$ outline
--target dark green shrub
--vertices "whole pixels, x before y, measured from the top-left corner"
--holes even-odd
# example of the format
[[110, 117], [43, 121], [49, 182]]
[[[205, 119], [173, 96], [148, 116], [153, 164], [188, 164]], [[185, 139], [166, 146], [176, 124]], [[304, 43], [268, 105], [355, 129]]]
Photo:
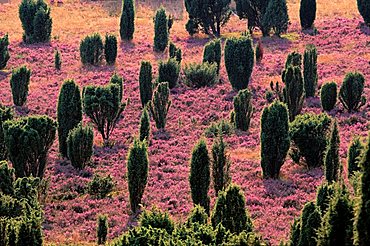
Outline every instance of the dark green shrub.
[[14, 169], [9, 167], [8, 163], [5, 161], [0, 161], [0, 193], [7, 195], [13, 195], [14, 193], [14, 189], [13, 184], [15, 180], [14, 171]]
[[[304, 53], [304, 57], [303, 61], [304, 69], [303, 73], [304, 77], [304, 85], [305, 89], [306, 97], [314, 97], [316, 91], [318, 78], [317, 67], [317, 50], [315, 46], [311, 44], [307, 45]], [[304, 1], [306, 0], [301, 0]]]
[[121, 97], [121, 91], [118, 85], [110, 83], [109, 85], [105, 86], [86, 86], [83, 91], [83, 108], [85, 113], [91, 120], [94, 124], [101, 135], [103, 139], [105, 145], [109, 143], [109, 138], [120, 118], [122, 113], [126, 107], [127, 103], [121, 103], [120, 99]]
[[239, 91], [237, 95], [235, 96], [233, 100], [234, 110], [234, 117], [233, 121], [236, 128], [243, 131], [247, 131], [249, 128], [254, 109], [252, 105], [252, 93], [247, 89], [242, 89], [244, 90]]
[[230, 0], [216, 1], [212, 1], [208, 0], [203, 2], [200, 4], [198, 0], [185, 0], [185, 8], [189, 15], [189, 18], [187, 26], [187, 31], [189, 27], [190, 35], [192, 35], [195, 31], [202, 30], [206, 34], [212, 34], [218, 37], [221, 35], [221, 27], [227, 23], [232, 13], [232, 12], [229, 6], [231, 1]]
[[348, 175], [349, 177], [355, 173], [357, 171], [361, 171], [360, 162], [361, 155], [364, 148], [363, 144], [361, 142], [359, 137], [357, 135], [351, 142], [348, 151], [348, 159], [347, 163], [348, 171]]
[[233, 233], [240, 233], [243, 231], [247, 233], [253, 231], [253, 225], [248, 213], [245, 207], [245, 198], [243, 193], [239, 186], [232, 184], [224, 191], [219, 192], [213, 212], [211, 217], [212, 225], [215, 229], [220, 222], [226, 229]]
[[140, 121], [140, 125], [139, 140], [142, 141], [147, 140], [145, 141], [149, 142], [150, 132], [150, 120], [148, 111], [146, 107], [144, 107], [141, 117]]
[[337, 122], [335, 120], [333, 127], [332, 126], [331, 136], [324, 162], [325, 170], [325, 176], [327, 181], [330, 182], [337, 182], [340, 178], [341, 173], [342, 169], [340, 162], [339, 149], [340, 142], [338, 128]]
[[205, 132], [205, 136], [209, 138], [217, 137], [218, 136], [222, 133], [222, 135], [230, 135], [233, 131], [233, 127], [232, 123], [229, 122], [224, 120], [219, 121], [221, 122], [212, 123], [210, 126], [206, 128]]
[[290, 66], [297, 66], [301, 67], [302, 65], [302, 55], [296, 51], [292, 51], [294, 52], [289, 53], [287, 57], [285, 65], [285, 69], [289, 67]]
[[85, 65], [89, 64], [92, 65], [98, 65], [101, 63], [103, 55], [103, 48], [104, 48], [102, 39], [100, 35], [101, 34], [96, 33], [91, 35], [87, 36], [81, 41], [80, 46], [80, 54], [81, 62]]
[[289, 113], [289, 121], [293, 121], [297, 115], [299, 115], [303, 107], [305, 95], [304, 84], [301, 70], [299, 66], [288, 66], [283, 72], [283, 82], [285, 83], [285, 87], [283, 91], [284, 95], [284, 101], [287, 105]]
[[117, 40], [116, 36], [112, 35], [106, 34], [105, 38], [104, 51], [106, 62], [109, 65], [114, 65], [116, 61], [117, 55]]
[[169, 47], [169, 57], [172, 58], [176, 59], [176, 61], [180, 64], [181, 64], [182, 58], [182, 50], [180, 48], [176, 47], [176, 45], [174, 43], [170, 42]]
[[112, 178], [110, 175], [103, 177], [105, 176], [101, 176], [98, 174], [94, 174], [94, 176], [92, 180], [88, 183], [88, 194], [97, 199], [102, 199], [106, 197], [110, 193], [111, 193], [114, 187], [114, 183]]
[[152, 66], [150, 62], [151, 61], [142, 61], [141, 64], [139, 78], [140, 100], [141, 98], [142, 107], [145, 107], [147, 104], [152, 98], [153, 89], [152, 78]]
[[331, 200], [335, 193], [336, 183], [329, 183], [324, 181], [317, 189], [316, 204], [320, 211], [322, 216], [324, 215], [329, 207], [330, 200]]
[[262, 25], [266, 35], [268, 35], [271, 29], [273, 30], [274, 34], [280, 37], [281, 34], [286, 32], [288, 28], [289, 23], [289, 19], [287, 5], [286, 0], [270, 0], [267, 6], [266, 12], [263, 16], [262, 21]]
[[184, 69], [184, 73], [186, 78], [186, 84], [191, 87], [198, 88], [204, 87], [207, 86], [212, 86], [216, 84], [218, 80], [217, 65], [216, 63], [211, 63], [205, 62], [200, 64], [194, 63], [186, 64]]
[[280, 169], [284, 162], [290, 146], [289, 129], [288, 112], [286, 106], [280, 102], [276, 101], [269, 106], [264, 108], [261, 118], [261, 164], [264, 178], [279, 178]]
[[265, 245], [261, 237], [252, 232], [247, 233], [244, 231], [239, 234], [235, 234], [228, 240], [227, 245], [240, 246], [248, 245], [249, 246], [258, 246]]
[[314, 114], [309, 113], [297, 116], [295, 120], [290, 124], [290, 134], [293, 146], [297, 147], [299, 151], [299, 155], [305, 158], [306, 164], [308, 168], [312, 168], [322, 166], [323, 164], [326, 149], [329, 142], [329, 138], [331, 122], [331, 118], [326, 114]]
[[300, 246], [316, 246], [316, 241], [314, 240], [317, 236], [317, 231], [320, 227], [321, 223], [321, 216], [320, 211], [317, 207], [314, 202], [309, 202], [307, 203], [306, 203], [302, 211], [301, 220], [301, 227], [299, 240], [297, 245]]
[[54, 61], [55, 69], [60, 70], [61, 68], [62, 62], [61, 55], [58, 49], [57, 51], [56, 49], [54, 57]]
[[127, 170], [128, 184], [130, 199], [130, 205], [132, 213], [134, 213], [138, 211], [144, 192], [147, 183], [149, 164], [147, 145], [146, 141], [141, 142], [136, 139], [135, 138], [133, 144], [131, 147], [128, 154], [127, 161]]
[[350, 112], [354, 111], [358, 111], [360, 107], [361, 107], [366, 104], [366, 100], [365, 96], [362, 96], [364, 88], [365, 83], [365, 79], [363, 75], [362, 74], [357, 72], [352, 72], [354, 73], [349, 73], [346, 75], [342, 85], [339, 92], [339, 99], [342, 104], [343, 104], [344, 108], [348, 110]]
[[209, 215], [210, 207], [210, 199], [208, 193], [210, 182], [210, 160], [206, 143], [202, 138], [194, 147], [192, 151], [192, 155], [190, 165], [190, 174], [189, 178], [191, 191], [192, 200], [194, 205], [198, 205], [202, 206], [206, 211]]
[[156, 126], [159, 131], [164, 130], [167, 121], [167, 117], [169, 109], [171, 105], [171, 101], [169, 99], [170, 90], [169, 92], [168, 82], [163, 82], [165, 83], [159, 83], [155, 91], [152, 100], [148, 103], [151, 114], [154, 119]]
[[316, 17], [316, 0], [301, 0], [300, 3], [300, 21], [302, 29], [305, 29], [312, 28]]
[[207, 224], [208, 218], [208, 216], [204, 208], [205, 207], [203, 207], [199, 205], [195, 205], [192, 209], [189, 216], [187, 220], [187, 224], [190, 225], [196, 223], [203, 224]]
[[291, 224], [289, 240], [289, 246], [298, 246], [299, 241], [301, 233], [301, 218], [299, 217], [300, 218], [295, 218], [293, 224]]
[[357, 0], [357, 3], [358, 9], [360, 13], [363, 18], [366, 25], [370, 26], [370, 2], [366, 0]]
[[259, 63], [262, 61], [264, 52], [263, 45], [262, 47], [262, 42], [259, 40], [258, 42], [255, 50], [256, 62]]
[[133, 38], [134, 33], [135, 29], [135, 5], [133, 0], [123, 0], [121, 16], [120, 21], [120, 34], [121, 40], [132, 40]]
[[169, 88], [171, 89], [176, 87], [177, 85], [178, 80], [180, 71], [180, 65], [176, 60], [176, 59], [171, 58], [166, 61], [167, 62], [161, 61], [160, 60], [158, 71], [158, 77], [157, 82], [161, 83], [162, 82], [168, 82], [169, 84]]
[[93, 140], [94, 136], [92, 128], [88, 126], [84, 127], [81, 123], [78, 126], [70, 131], [69, 132], [67, 140], [67, 148], [68, 158], [70, 159], [72, 166], [78, 169], [84, 169], [85, 165], [90, 159], [93, 153]]
[[66, 80], [63, 84], [60, 91], [58, 100], [57, 111], [58, 133], [59, 144], [59, 148], [60, 154], [64, 157], [68, 157], [67, 152], [67, 139], [69, 132], [77, 126], [82, 120], [82, 106], [81, 101], [80, 90], [78, 86], [73, 80]]
[[99, 214], [98, 216], [97, 223], [97, 236], [98, 240], [97, 241], [98, 245], [103, 245], [105, 244], [107, 240], [108, 230], [108, 219], [106, 215]]
[[54, 140], [57, 127], [57, 123], [52, 119], [47, 116], [29, 116], [31, 117], [26, 117], [15, 120], [6, 121], [3, 125], [5, 142], [7, 150], [9, 154], [9, 158], [15, 170], [16, 177], [26, 177], [30, 176], [43, 178], [44, 173], [46, 168], [48, 152]]
[[10, 58], [9, 52], [8, 48], [9, 44], [8, 34], [5, 34], [4, 37], [0, 38], [0, 70], [4, 69], [6, 67], [7, 63]]
[[16, 69], [13, 69], [10, 81], [14, 105], [18, 106], [22, 106], [26, 103], [29, 89], [29, 87], [31, 72], [26, 66], [23, 66]]
[[115, 72], [112, 76], [110, 80], [110, 84], [115, 84], [119, 86], [120, 90], [120, 97], [119, 102], [122, 102], [123, 94], [123, 78], [121, 77]]
[[24, 31], [23, 36], [23, 42], [28, 43], [49, 42], [50, 40], [52, 28], [52, 19], [50, 13], [50, 9], [47, 5], [43, 0], [23, 0], [19, 6], [19, 17], [22, 23], [22, 26]]
[[6, 147], [4, 136], [4, 134], [3, 123], [8, 120], [12, 120], [13, 118], [13, 112], [10, 107], [7, 107], [0, 104], [0, 160], [7, 160], [8, 158], [8, 153]]
[[254, 64], [254, 51], [252, 45], [252, 41], [250, 37], [243, 37], [237, 38], [231, 38], [226, 41], [225, 50], [225, 63], [227, 74], [233, 89], [238, 90], [247, 89], [249, 82], [251, 76]]
[[170, 235], [173, 231], [175, 226], [174, 223], [169, 216], [168, 213], [164, 213], [159, 210], [160, 209], [154, 208], [150, 211], [144, 210], [140, 217], [140, 226], [143, 227], [150, 228], [148, 227], [154, 228], [163, 229], [167, 231]]
[[169, 39], [168, 22], [168, 21], [165, 9], [162, 7], [157, 10], [155, 17], [154, 34], [154, 50], [159, 52], [163, 52], [166, 48], [168, 44]]
[[221, 133], [219, 139], [214, 142], [212, 146], [212, 175], [215, 194], [217, 194], [222, 190], [226, 189], [229, 184], [230, 184], [231, 180], [230, 169], [230, 165], [231, 163], [229, 158], [226, 153], [226, 148], [225, 144], [223, 140], [222, 134]]
[[330, 111], [334, 108], [337, 101], [337, 84], [334, 82], [328, 82], [323, 85], [321, 89], [320, 100], [321, 98], [321, 104], [322, 108], [326, 111]]
[[248, 28], [250, 33], [252, 34], [255, 27], [257, 27], [262, 31], [263, 35], [264, 36], [268, 36], [267, 30], [264, 29], [262, 23], [263, 17], [266, 11], [267, 5], [268, 7], [269, 0], [237, 0], [235, 1], [236, 5], [236, 12], [240, 19], [247, 19], [248, 21]]
[[195, 34], [199, 32], [200, 28], [197, 22], [193, 19], [189, 19], [185, 26], [186, 31], [190, 34], [189, 35], [193, 36]]
[[216, 39], [209, 42], [205, 45], [203, 53], [203, 63], [207, 62], [210, 63], [216, 63], [217, 65], [217, 74], [219, 74], [221, 59], [221, 43], [220, 39]]
[[174, 21], [174, 16], [171, 14], [169, 14], [168, 19], [168, 26], [167, 24], [168, 28], [168, 32], [170, 33], [170, 31], [173, 25]]

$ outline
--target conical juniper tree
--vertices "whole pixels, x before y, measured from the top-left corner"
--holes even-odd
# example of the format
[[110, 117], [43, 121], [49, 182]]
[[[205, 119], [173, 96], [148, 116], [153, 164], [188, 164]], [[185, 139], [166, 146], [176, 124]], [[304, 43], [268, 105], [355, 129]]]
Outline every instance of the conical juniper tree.
[[230, 167], [231, 162], [229, 158], [226, 153], [226, 145], [224, 142], [221, 129], [219, 129], [219, 139], [218, 139], [213, 143], [212, 148], [212, 171], [213, 183], [216, 196], [221, 190], [225, 190], [230, 183], [231, 182]]
[[150, 100], [152, 99], [153, 90], [153, 86], [152, 79], [153, 81], [152, 72], [152, 66], [150, 62], [151, 61], [142, 61], [141, 64], [139, 76], [139, 81], [140, 97], [142, 105], [142, 107], [145, 107]]
[[134, 33], [135, 29], [135, 5], [133, 0], [123, 0], [122, 7], [122, 9], [120, 21], [120, 36], [122, 40], [132, 40], [133, 38]]
[[252, 94], [248, 89], [244, 89], [244, 90], [239, 91], [237, 95], [235, 96], [233, 101], [234, 107], [234, 117], [233, 121], [235, 125], [236, 128], [246, 132], [249, 128], [251, 120], [253, 113], [252, 98]]
[[316, 17], [316, 0], [301, 0], [300, 3], [300, 21], [302, 29], [305, 29], [312, 28]]
[[146, 107], [144, 107], [141, 117], [140, 122], [139, 140], [142, 141], [146, 140], [147, 142], [151, 141], [149, 140], [150, 134], [150, 120], [148, 111]]
[[341, 176], [341, 168], [339, 152], [340, 139], [339, 138], [338, 125], [336, 121], [334, 121], [331, 133], [331, 136], [327, 152], [325, 158], [324, 162], [325, 170], [325, 176], [327, 181], [330, 182], [334, 182], [339, 181], [339, 180]]
[[156, 126], [158, 130], [162, 131], [166, 128], [165, 127], [167, 120], [167, 116], [171, 103], [169, 96], [170, 93], [167, 81], [162, 83], [159, 83], [155, 91], [154, 92], [152, 100], [148, 103], [151, 114], [154, 119]]
[[10, 58], [9, 52], [8, 48], [9, 42], [8, 34], [5, 34], [4, 37], [0, 38], [0, 70], [4, 69], [6, 67], [7, 63]]
[[315, 46], [316, 45], [310, 44], [306, 46], [306, 48], [304, 54], [303, 64], [304, 68], [303, 74], [304, 76], [304, 84], [306, 97], [314, 97], [316, 92], [317, 84], [318, 80], [317, 65], [317, 50]]
[[6, 147], [4, 136], [4, 134], [3, 123], [7, 121], [8, 120], [12, 120], [14, 116], [12, 109], [9, 107], [4, 106], [0, 104], [0, 160], [7, 160], [8, 158], [8, 153]]
[[357, 135], [351, 142], [348, 151], [348, 158], [347, 162], [348, 174], [349, 177], [353, 175], [356, 171], [361, 171], [360, 163], [361, 159], [360, 158], [364, 147], [359, 137]]
[[301, 218], [301, 225], [300, 234], [297, 246], [316, 246], [317, 231], [320, 227], [321, 223], [321, 215], [320, 211], [317, 207], [314, 202], [310, 202], [306, 203], [302, 211]]
[[162, 7], [157, 10], [154, 21], [154, 50], [159, 52], [163, 52], [166, 48], [168, 44], [169, 38], [168, 21], [165, 9]]

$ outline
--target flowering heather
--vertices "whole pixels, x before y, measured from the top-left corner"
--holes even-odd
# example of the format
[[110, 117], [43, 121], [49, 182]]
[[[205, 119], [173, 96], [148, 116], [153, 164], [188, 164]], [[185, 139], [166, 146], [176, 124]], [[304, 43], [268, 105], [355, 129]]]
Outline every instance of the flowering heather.
[[[45, 179], [51, 180], [44, 208], [44, 232], [47, 243], [93, 243], [96, 239], [96, 219], [98, 214], [106, 214], [109, 219], [109, 241], [119, 235], [131, 225], [126, 160], [128, 149], [139, 130], [139, 123], [142, 110], [139, 89], [139, 73], [141, 60], [150, 60], [153, 66], [153, 78], [157, 78], [159, 61], [167, 58], [167, 53], [160, 54], [153, 51], [153, 35], [152, 12], [146, 19], [138, 18], [135, 27], [136, 34], [131, 43], [123, 42], [118, 44], [118, 54], [115, 67], [103, 65], [96, 67], [82, 66], [79, 55], [79, 41], [91, 31], [119, 35], [118, 17], [112, 17], [97, 3], [72, 3], [68, 0], [63, 6], [51, 6], [54, 26], [50, 44], [24, 45], [22, 41], [20, 21], [14, 19], [18, 3], [0, 4], [0, 14], [5, 21], [0, 21], [0, 37], [9, 32], [9, 49], [11, 57], [5, 71], [0, 71], [0, 102], [8, 106], [13, 106], [9, 81], [11, 69], [26, 64], [32, 71], [26, 107], [16, 108], [17, 115], [45, 114], [55, 119], [58, 94], [64, 79], [73, 79], [81, 87], [88, 85], [106, 85], [115, 71], [124, 79], [124, 100], [130, 99], [130, 104], [126, 107], [125, 116], [117, 125], [110, 139], [116, 144], [111, 148], [103, 147], [101, 136], [94, 130], [95, 145], [92, 159], [85, 169], [80, 171], [73, 168], [70, 163], [60, 157], [56, 140], [50, 151]], [[324, 82], [336, 81], [339, 88], [347, 72], [360, 71], [366, 78], [364, 94], [370, 102], [370, 30], [358, 25], [362, 20], [358, 13], [354, 16], [323, 16], [319, 10], [315, 25], [319, 33], [314, 36], [302, 33], [298, 19], [293, 19], [286, 35], [281, 39], [274, 37], [262, 38], [264, 57], [260, 64], [255, 64], [249, 85], [255, 110], [248, 132], [237, 132], [224, 137], [232, 161], [230, 169], [233, 182], [241, 187], [246, 197], [246, 204], [256, 231], [272, 245], [277, 245], [281, 239], [287, 240], [293, 218], [298, 215], [306, 202], [315, 198], [317, 188], [323, 180], [323, 172], [320, 168], [308, 170], [293, 163], [289, 158], [281, 169], [280, 180], [263, 180], [260, 164], [260, 117], [263, 107], [267, 105], [265, 94], [271, 81], [281, 81], [281, 75], [287, 54], [295, 50], [303, 53], [306, 44], [315, 44], [318, 54], [318, 90]], [[236, 94], [231, 88], [222, 58], [220, 69], [221, 82], [212, 87], [193, 89], [184, 86], [182, 74], [178, 88], [172, 89], [170, 97], [172, 104], [168, 114], [165, 139], [158, 134], [155, 123], [151, 122], [153, 136], [148, 149], [150, 159], [148, 182], [142, 201], [144, 207], [150, 208], [154, 205], [167, 212], [178, 221], [185, 221], [192, 207], [189, 179], [191, 149], [211, 123], [228, 118], [233, 106], [233, 98]], [[349, 144], [354, 135], [366, 136], [369, 129], [370, 107], [369, 102], [358, 112], [350, 114], [344, 110], [342, 104], [338, 103], [329, 114], [337, 118], [341, 138], [339, 152], [344, 166]], [[191, 37], [185, 32], [186, 18], [174, 22], [169, 38], [183, 51], [183, 63], [202, 62], [203, 45], [209, 40], [202, 35]], [[87, 185], [95, 173], [113, 176], [116, 189], [105, 199], [93, 199], [87, 192]], [[224, 37], [233, 36], [242, 31], [246, 25], [233, 16], [230, 21], [222, 30]], [[320, 99], [316, 96], [305, 101], [303, 112], [321, 113]], [[59, 19], [71, 8], [73, 13], [80, 11], [81, 15], [91, 19], [91, 23], [76, 16], [76, 21]], [[63, 65], [60, 71], [54, 68], [54, 50], [59, 50], [63, 55]], [[215, 202], [215, 191], [210, 188], [211, 210]], [[213, 139], [207, 139], [208, 147], [212, 144]], [[84, 123], [90, 122], [84, 114]], [[82, 28], [77, 27], [79, 20]], [[12, 23], [9, 28], [5, 23]]]

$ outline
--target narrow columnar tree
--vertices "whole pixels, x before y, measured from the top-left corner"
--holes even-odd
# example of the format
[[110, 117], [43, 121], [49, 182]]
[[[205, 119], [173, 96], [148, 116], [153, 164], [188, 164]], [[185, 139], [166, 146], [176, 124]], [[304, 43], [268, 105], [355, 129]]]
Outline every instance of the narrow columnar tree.
[[322, 216], [324, 216], [327, 211], [328, 210], [330, 201], [335, 194], [336, 188], [337, 183], [329, 183], [324, 181], [318, 188], [317, 191], [316, 200], [316, 204], [320, 211]]
[[0, 70], [4, 69], [6, 67], [7, 63], [10, 58], [8, 47], [9, 43], [8, 34], [5, 34], [4, 37], [0, 38]]
[[4, 136], [4, 134], [3, 123], [8, 120], [12, 120], [13, 118], [13, 112], [10, 107], [7, 107], [0, 104], [0, 160], [7, 160], [8, 158], [8, 153], [6, 147]]
[[301, 225], [300, 234], [297, 246], [316, 246], [316, 241], [314, 240], [317, 236], [317, 231], [320, 227], [321, 221], [321, 214], [319, 209], [315, 204], [314, 202], [310, 202], [306, 203], [302, 211], [301, 220]]
[[361, 171], [360, 163], [361, 159], [361, 155], [364, 148], [364, 147], [359, 137], [357, 135], [351, 142], [348, 151], [348, 158], [347, 162], [348, 172], [348, 176], [354, 175], [353, 174], [357, 171]]
[[320, 95], [321, 105], [324, 111], [330, 111], [334, 108], [337, 101], [337, 86], [336, 82], [329, 82], [327, 83], [326, 83], [322, 86]]
[[363, 18], [366, 25], [370, 26], [370, 2], [367, 0], [357, 0], [357, 3], [358, 9], [360, 13]]
[[301, 0], [300, 3], [300, 21], [302, 29], [305, 29], [312, 28], [316, 17], [316, 0]]
[[114, 65], [116, 61], [117, 55], [117, 39], [115, 35], [106, 34], [105, 39], [104, 47], [104, 51], [106, 62], [109, 65]]
[[217, 65], [217, 70], [218, 74], [219, 74], [221, 59], [221, 43], [220, 39], [216, 39], [209, 42], [205, 45], [203, 53], [203, 63], [205, 62], [212, 63], [216, 63]]
[[210, 160], [207, 147], [205, 140], [201, 139], [194, 147], [192, 151], [192, 155], [190, 165], [190, 174], [189, 178], [191, 191], [192, 200], [194, 205], [198, 205], [202, 206], [206, 211], [209, 215], [210, 207], [210, 199], [208, 195], [209, 188], [210, 182]]
[[12, 69], [12, 73], [10, 81], [14, 105], [18, 106], [22, 106], [26, 103], [29, 89], [30, 78], [31, 74], [31, 70], [27, 69], [26, 65], [21, 67], [13, 70]]
[[324, 162], [325, 170], [325, 176], [327, 181], [330, 182], [335, 182], [339, 180], [341, 175], [341, 168], [342, 168], [340, 163], [339, 148], [340, 142], [338, 128], [337, 122], [335, 121], [332, 128], [330, 141]]
[[288, 112], [286, 106], [280, 102], [276, 101], [269, 106], [264, 108], [261, 119], [261, 164], [264, 178], [279, 178], [280, 169], [284, 162], [290, 146]]
[[235, 96], [233, 101], [234, 107], [234, 119], [232, 119], [234, 123], [236, 128], [242, 130], [242, 131], [246, 131], [249, 129], [250, 123], [253, 113], [252, 98], [252, 94], [248, 89], [244, 89], [244, 90], [239, 91], [237, 95]]
[[78, 126], [71, 130], [70, 130], [66, 141], [67, 143], [67, 148], [68, 158], [70, 159], [72, 166], [78, 169], [83, 169], [88, 161], [90, 160], [93, 153], [93, 144], [94, 136], [92, 127], [88, 126], [83, 126], [81, 122]]
[[155, 91], [154, 92], [152, 100], [149, 103], [149, 107], [151, 114], [153, 117], [156, 124], [157, 129], [161, 131], [165, 129], [165, 127], [167, 120], [167, 116], [171, 103], [169, 96], [170, 93], [167, 81], [162, 83], [159, 83]]
[[139, 76], [139, 81], [140, 97], [142, 105], [144, 108], [147, 104], [152, 98], [153, 89], [152, 76], [152, 66], [150, 62], [151, 61], [142, 61], [141, 64]]
[[77, 84], [72, 80], [66, 80], [63, 84], [60, 91], [58, 100], [57, 111], [58, 133], [59, 144], [59, 148], [60, 154], [64, 157], [68, 157], [67, 152], [67, 143], [66, 143], [69, 132], [77, 126], [82, 120], [82, 110], [81, 97], [80, 90]]
[[166, 48], [168, 44], [169, 38], [168, 21], [165, 9], [162, 7], [157, 10], [155, 17], [154, 32], [154, 50], [156, 51], [163, 52]]
[[122, 10], [120, 22], [120, 36], [122, 40], [132, 40], [133, 38], [135, 27], [135, 10], [134, 1], [132, 0], [123, 0], [122, 6]]
[[55, 69], [59, 70], [61, 69], [62, 61], [61, 54], [59, 50], [56, 50], [55, 52], [54, 59], [54, 63]]
[[119, 102], [122, 102], [123, 94], [123, 79], [119, 74], [115, 72], [110, 79], [110, 84], [115, 84], [119, 86], [120, 91], [120, 95]]
[[103, 245], [105, 244], [107, 240], [108, 230], [108, 219], [106, 215], [103, 215], [99, 214], [97, 220], [97, 241], [98, 245]]
[[286, 32], [288, 28], [289, 23], [289, 19], [287, 5], [286, 0], [270, 0], [267, 6], [267, 7], [266, 11], [262, 19], [262, 25], [266, 35], [268, 35], [271, 29], [273, 30], [274, 34], [280, 37], [280, 35]]
[[145, 141], [149, 142], [150, 132], [150, 120], [148, 111], [146, 107], [144, 107], [141, 117], [140, 121], [140, 125], [139, 140], [142, 141], [147, 140]]
[[365, 79], [363, 75], [361, 73], [357, 72], [350, 73], [346, 74], [346, 75], [340, 89], [339, 94], [339, 99], [345, 109], [346, 109], [350, 112], [354, 111], [358, 111], [366, 102], [366, 98], [362, 95], [363, 93], [364, 88], [365, 84]]
[[237, 233], [238, 234], [244, 231], [248, 233], [253, 231], [253, 224], [248, 212], [245, 207], [245, 198], [243, 193], [240, 187], [236, 185], [232, 184], [224, 191], [221, 191], [218, 196], [216, 202], [211, 218], [212, 225], [215, 229], [220, 223], [228, 230], [233, 233]]
[[303, 73], [304, 77], [304, 84], [306, 97], [314, 97], [316, 92], [318, 78], [317, 67], [317, 50], [315, 46], [311, 44], [309, 44], [308, 46], [307, 44], [304, 54], [304, 59], [303, 61], [304, 69]]
[[230, 183], [231, 181], [230, 169], [230, 165], [231, 163], [229, 158], [226, 153], [226, 146], [223, 140], [221, 129], [219, 129], [220, 136], [219, 139], [214, 142], [212, 146], [212, 171], [213, 183], [216, 196], [221, 190], [225, 190]]
[[130, 148], [127, 159], [127, 168], [128, 186], [130, 198], [130, 205], [132, 213], [136, 213], [138, 211], [144, 192], [147, 183], [149, 164], [147, 145], [146, 141], [141, 142], [135, 138], [133, 144]]

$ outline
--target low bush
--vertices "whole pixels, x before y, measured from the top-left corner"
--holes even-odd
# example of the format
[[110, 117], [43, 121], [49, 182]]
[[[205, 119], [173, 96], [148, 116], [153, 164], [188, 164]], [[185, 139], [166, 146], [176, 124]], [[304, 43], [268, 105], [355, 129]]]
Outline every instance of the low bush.
[[80, 123], [76, 128], [72, 129], [69, 133], [66, 141], [67, 145], [67, 151], [69, 160], [70, 159], [72, 166], [78, 169], [83, 169], [88, 161], [89, 161], [93, 153], [93, 142], [94, 138], [93, 129], [88, 126], [85, 127]]
[[216, 39], [209, 42], [204, 46], [203, 57], [203, 63], [205, 62], [212, 63], [216, 63], [217, 65], [217, 74], [219, 74], [221, 59], [221, 43], [220, 39]]
[[363, 75], [362, 74], [357, 72], [352, 72], [354, 73], [349, 73], [346, 75], [339, 92], [339, 99], [345, 109], [346, 109], [350, 112], [354, 111], [358, 111], [366, 102], [366, 98], [362, 95], [363, 93], [365, 83], [365, 79]]
[[89, 36], [87, 36], [81, 41], [80, 46], [80, 54], [81, 62], [85, 65], [89, 64], [92, 65], [98, 65], [101, 63], [103, 56], [103, 52], [104, 48], [102, 39], [100, 35], [101, 34], [96, 33]]
[[324, 111], [330, 111], [334, 108], [337, 101], [337, 84], [334, 82], [328, 82], [323, 85], [321, 89], [320, 100], [321, 98], [321, 105]]
[[170, 234], [174, 231], [175, 227], [174, 223], [169, 216], [168, 213], [164, 213], [157, 209], [158, 208], [154, 208], [150, 211], [144, 210], [144, 211], [141, 215], [139, 221], [141, 227], [163, 229], [168, 233]]
[[97, 199], [101, 199], [106, 198], [109, 193], [111, 193], [114, 187], [115, 186], [112, 178], [110, 175], [106, 176], [102, 176], [98, 174], [95, 174], [93, 178], [88, 184], [88, 194]]
[[22, 106], [26, 103], [29, 89], [30, 78], [31, 74], [31, 70], [27, 69], [26, 65], [21, 67], [13, 70], [12, 71], [10, 82], [12, 92], [13, 100], [14, 105], [18, 106]]
[[235, 128], [240, 129], [238, 130], [246, 131], [249, 129], [251, 120], [253, 113], [254, 110], [252, 104], [252, 94], [248, 89], [244, 89], [244, 90], [239, 91], [237, 95], [235, 96], [233, 100], [234, 110], [234, 117], [232, 121], [234, 122]]
[[217, 83], [218, 79], [217, 68], [217, 64], [215, 63], [211, 63], [205, 62], [200, 64], [194, 63], [187, 64], [184, 69], [184, 73], [186, 78], [186, 84], [191, 87], [198, 88], [207, 86], [211, 86]]
[[180, 71], [180, 66], [176, 59], [171, 58], [166, 61], [160, 61], [158, 71], [158, 77], [157, 82], [159, 83], [164, 82], [168, 82], [169, 86], [170, 89], [175, 88], [177, 85], [178, 80]]
[[206, 128], [205, 132], [205, 136], [209, 138], [217, 137], [218, 136], [222, 133], [222, 135], [231, 135], [234, 129], [233, 125], [229, 122], [224, 120], [219, 121], [221, 122], [212, 123], [209, 127]]

